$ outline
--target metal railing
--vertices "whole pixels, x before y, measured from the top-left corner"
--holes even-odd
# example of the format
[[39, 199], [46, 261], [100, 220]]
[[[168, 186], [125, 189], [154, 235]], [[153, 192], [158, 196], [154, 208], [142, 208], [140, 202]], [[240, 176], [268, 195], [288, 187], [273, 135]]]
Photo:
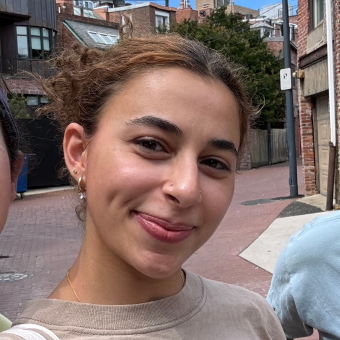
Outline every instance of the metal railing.
[[29, 72], [30, 73], [41, 76], [46, 78], [54, 74], [54, 71], [46, 61], [47, 60], [33, 59], [25, 59], [5, 58], [1, 57], [0, 60], [0, 73], [7, 75], [16, 76], [29, 76]]

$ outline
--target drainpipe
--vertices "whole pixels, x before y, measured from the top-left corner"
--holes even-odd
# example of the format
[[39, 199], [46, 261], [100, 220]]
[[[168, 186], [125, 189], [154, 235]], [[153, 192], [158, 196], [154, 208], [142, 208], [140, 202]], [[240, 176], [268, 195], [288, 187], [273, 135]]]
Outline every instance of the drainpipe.
[[331, 0], [325, 0], [326, 6], [326, 18], [327, 40], [328, 79], [329, 91], [329, 98], [330, 118], [331, 136], [331, 140], [329, 144], [329, 159], [328, 172], [327, 195], [326, 210], [333, 210], [333, 200], [334, 184], [335, 162], [335, 158], [336, 154], [335, 150], [336, 146], [336, 119], [335, 102], [334, 81], [333, 48], [332, 20], [331, 4]]

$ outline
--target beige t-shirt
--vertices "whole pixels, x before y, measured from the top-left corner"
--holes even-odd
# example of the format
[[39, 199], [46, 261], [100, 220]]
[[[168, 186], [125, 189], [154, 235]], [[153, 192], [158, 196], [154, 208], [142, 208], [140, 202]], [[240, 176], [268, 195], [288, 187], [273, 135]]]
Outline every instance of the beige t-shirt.
[[[219, 340], [286, 340], [281, 327], [276, 316], [267, 302], [260, 296], [243, 288], [206, 279], [186, 271], [186, 284], [182, 291], [175, 295], [161, 300], [141, 304], [117, 306], [109, 305], [96, 305], [47, 299], [30, 302], [27, 308], [14, 324], [33, 323], [44, 326], [51, 330], [62, 340], [73, 340], [78, 339], [89, 340], [102, 339], [127, 340], [166, 339], [177, 340], [181, 339], [206, 340], [210, 339]], [[12, 340], [21, 338], [12, 335], [0, 334], [0, 340]]]

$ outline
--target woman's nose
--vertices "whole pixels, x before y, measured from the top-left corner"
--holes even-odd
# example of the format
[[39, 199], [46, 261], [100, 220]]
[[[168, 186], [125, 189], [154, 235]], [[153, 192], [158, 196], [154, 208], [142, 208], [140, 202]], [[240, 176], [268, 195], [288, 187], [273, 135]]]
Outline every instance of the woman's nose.
[[202, 201], [202, 195], [199, 183], [199, 174], [198, 167], [196, 159], [192, 160], [185, 158], [187, 159], [178, 160], [171, 168], [169, 176], [169, 180], [164, 184], [163, 188], [163, 192], [167, 197], [170, 200], [182, 208], [186, 208], [191, 206]]

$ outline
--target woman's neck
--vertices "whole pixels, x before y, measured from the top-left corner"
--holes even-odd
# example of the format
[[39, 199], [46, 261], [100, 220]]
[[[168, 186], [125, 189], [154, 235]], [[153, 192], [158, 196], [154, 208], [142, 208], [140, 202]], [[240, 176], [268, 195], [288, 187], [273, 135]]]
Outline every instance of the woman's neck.
[[75, 262], [69, 272], [69, 283], [66, 276], [61, 282], [49, 298], [71, 301], [78, 301], [76, 296], [78, 296], [80, 302], [85, 303], [108, 305], [120, 305], [144, 303], [161, 299], [177, 294], [183, 287], [183, 281], [180, 270], [176, 271], [173, 275], [164, 279], [154, 279], [146, 276], [139, 272], [121, 259], [113, 254], [94, 237], [86, 233], [82, 248]]

